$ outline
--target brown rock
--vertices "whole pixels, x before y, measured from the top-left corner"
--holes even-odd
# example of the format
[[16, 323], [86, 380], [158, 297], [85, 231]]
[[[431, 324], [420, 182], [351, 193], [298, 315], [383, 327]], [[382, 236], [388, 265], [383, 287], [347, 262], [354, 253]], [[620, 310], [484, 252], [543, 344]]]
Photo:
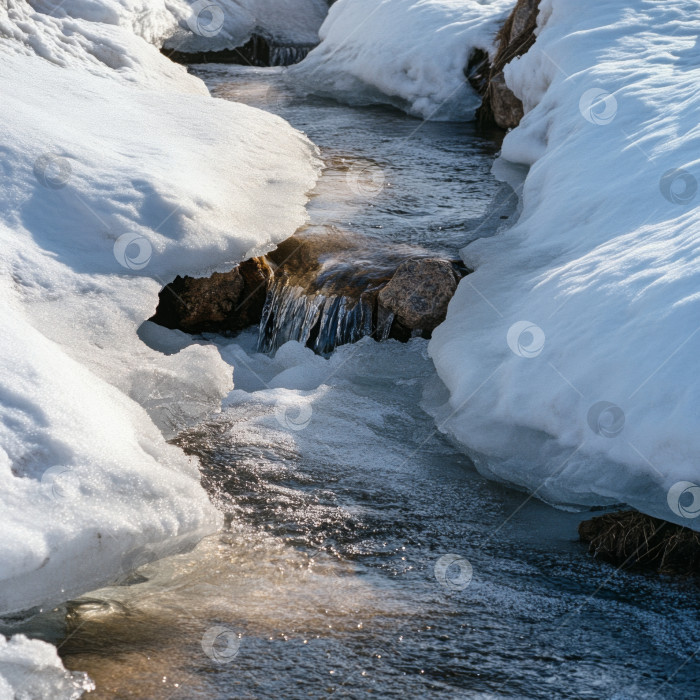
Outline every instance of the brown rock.
[[164, 287], [159, 294], [159, 303], [155, 314], [150, 320], [163, 326], [191, 333], [212, 332], [235, 332], [257, 323], [261, 316], [271, 272], [265, 258], [253, 258], [242, 263], [231, 271], [224, 273], [214, 273], [208, 278], [177, 277], [174, 281]]
[[208, 278], [178, 277], [160, 291], [157, 312], [150, 320], [163, 326], [191, 333], [231, 333], [260, 323], [261, 347], [270, 351], [289, 339], [302, 341], [322, 354], [339, 345], [370, 335], [379, 340], [393, 338], [404, 341], [416, 334], [429, 337], [433, 329], [443, 321], [458, 281], [467, 271], [460, 262], [422, 256], [426, 253], [417, 249], [412, 257], [407, 259], [407, 249], [391, 245], [384, 245], [350, 232], [332, 231], [327, 233], [300, 233], [286, 240], [265, 257], [248, 260], [227, 273], [214, 273]]
[[335, 231], [326, 233], [299, 233], [279, 244], [277, 249], [268, 254], [267, 258], [275, 268], [275, 278], [286, 277], [288, 284], [304, 288], [309, 294], [340, 295], [356, 301], [370, 288], [378, 288], [388, 281], [402, 261], [406, 259], [406, 253], [393, 246], [373, 242], [369, 245], [367, 237], [347, 231]]
[[378, 300], [380, 308], [394, 314], [396, 320], [403, 326], [414, 331], [429, 333], [445, 319], [449, 302], [455, 292], [459, 277], [452, 263], [442, 259], [425, 258], [402, 262], [386, 286], [379, 292]]
[[[511, 60], [526, 53], [536, 40], [534, 32], [539, 8], [539, 0], [519, 0], [498, 35], [499, 47], [491, 67], [483, 92], [482, 104], [477, 113], [477, 118], [482, 125], [495, 124], [504, 129], [510, 129], [518, 125], [523, 115], [523, 104], [506, 85], [503, 70]], [[479, 85], [484, 85], [484, 81], [480, 80]], [[474, 82], [470, 77], [470, 81], [474, 86]]]

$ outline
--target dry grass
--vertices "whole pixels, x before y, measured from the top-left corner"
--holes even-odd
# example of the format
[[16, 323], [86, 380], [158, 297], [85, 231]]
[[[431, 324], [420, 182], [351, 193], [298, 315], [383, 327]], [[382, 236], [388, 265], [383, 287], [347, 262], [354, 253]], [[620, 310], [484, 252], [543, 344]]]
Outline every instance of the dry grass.
[[583, 522], [579, 526], [580, 540], [589, 544], [589, 551], [596, 556], [622, 567], [636, 567], [650, 568], [660, 573], [692, 574], [700, 575], [700, 533], [632, 510], [627, 510], [603, 515]]

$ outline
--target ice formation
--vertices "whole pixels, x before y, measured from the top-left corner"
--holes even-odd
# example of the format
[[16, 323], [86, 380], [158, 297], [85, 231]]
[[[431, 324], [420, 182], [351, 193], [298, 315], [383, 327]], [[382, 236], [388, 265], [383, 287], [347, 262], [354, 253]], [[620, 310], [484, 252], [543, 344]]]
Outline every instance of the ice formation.
[[16, 635], [9, 642], [0, 634], [0, 700], [15, 700], [19, 698], [50, 698], [54, 700], [74, 700], [80, 697], [83, 693], [94, 689], [94, 684], [83, 673], [66, 671], [63, 666], [54, 647], [46, 642], [28, 639], [22, 635]]
[[318, 43], [318, 31], [328, 11], [327, 0], [198, 0], [188, 3], [183, 0], [167, 3], [179, 21], [177, 29], [168, 36], [164, 44], [167, 49], [190, 52], [218, 51], [243, 45], [255, 34], [263, 37], [274, 45], [291, 46], [308, 46]]

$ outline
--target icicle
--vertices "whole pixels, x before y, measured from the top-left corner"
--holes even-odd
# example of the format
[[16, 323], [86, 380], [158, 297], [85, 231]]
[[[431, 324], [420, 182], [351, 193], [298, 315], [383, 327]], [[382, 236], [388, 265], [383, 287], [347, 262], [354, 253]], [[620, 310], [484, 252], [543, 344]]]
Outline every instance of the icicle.
[[310, 47], [294, 46], [280, 46], [270, 45], [269, 66], [287, 66], [298, 63], [305, 58], [311, 49]]
[[377, 336], [378, 340], [383, 341], [387, 340], [390, 334], [392, 325], [395, 318], [395, 314], [385, 310], [380, 307], [378, 316], [377, 331]]
[[361, 338], [373, 334], [373, 308], [372, 297], [364, 292], [358, 301], [341, 295], [308, 294], [302, 287], [288, 284], [288, 279], [280, 278], [274, 282], [268, 294], [263, 311], [259, 330], [258, 347], [261, 352], [272, 352], [289, 340], [295, 340], [311, 347], [319, 354], [327, 354], [339, 345], [355, 342]]

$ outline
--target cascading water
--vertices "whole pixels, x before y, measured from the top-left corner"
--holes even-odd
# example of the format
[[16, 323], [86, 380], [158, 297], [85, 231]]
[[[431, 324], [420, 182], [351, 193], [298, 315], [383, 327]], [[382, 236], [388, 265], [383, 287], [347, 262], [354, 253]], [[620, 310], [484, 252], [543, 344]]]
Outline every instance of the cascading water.
[[379, 304], [379, 292], [385, 286], [401, 263], [407, 259], [426, 258], [430, 253], [424, 249], [402, 245], [394, 246], [381, 245], [374, 239], [333, 228], [319, 230], [313, 228], [283, 243], [267, 257], [274, 270], [274, 278], [269, 287], [259, 326], [258, 349], [263, 352], [274, 351], [290, 340], [298, 341], [320, 354], [330, 353], [338, 346], [355, 342], [366, 335], [381, 340], [402, 335], [391, 312]]
[[289, 66], [301, 62], [311, 50], [314, 47], [302, 46], [286, 46], [270, 45], [269, 56], [269, 66], [273, 67], [282, 66]]
[[212, 62], [215, 63], [234, 64], [259, 67], [282, 67], [289, 66], [302, 61], [314, 47], [310, 45], [284, 45], [276, 44], [265, 36], [256, 33], [244, 44], [236, 48], [213, 51], [186, 52], [165, 48], [162, 52], [172, 60], [188, 65]]
[[376, 294], [371, 290], [362, 294], [355, 300], [345, 296], [332, 294], [328, 296], [321, 294], [308, 295], [304, 288], [288, 284], [286, 280], [280, 279], [273, 284], [268, 294], [260, 325], [258, 347], [261, 352], [272, 352], [291, 339], [311, 347], [317, 354], [326, 354], [339, 345], [355, 342], [365, 336], [374, 336], [384, 340], [388, 337], [393, 316], [389, 315], [388, 322], [377, 328], [375, 321], [375, 308]]

